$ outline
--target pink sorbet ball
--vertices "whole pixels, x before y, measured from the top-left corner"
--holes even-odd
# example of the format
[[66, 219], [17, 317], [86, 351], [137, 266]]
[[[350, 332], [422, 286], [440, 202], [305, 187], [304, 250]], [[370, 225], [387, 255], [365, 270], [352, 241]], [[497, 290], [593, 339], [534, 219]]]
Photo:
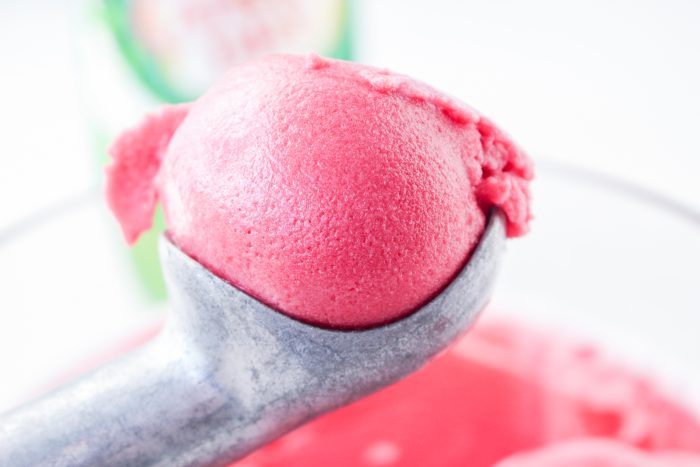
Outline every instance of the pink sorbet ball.
[[193, 104], [169, 107], [147, 118], [140, 126], [124, 133], [111, 148], [113, 163], [108, 170], [108, 199], [130, 242], [149, 227], [157, 200], [162, 202], [172, 242], [221, 278], [291, 317], [322, 326], [347, 329], [374, 326], [403, 317], [436, 295], [461, 270], [481, 236], [489, 208], [498, 207], [505, 213], [510, 237], [524, 233], [530, 220], [528, 182], [532, 177], [531, 161], [501, 131], [470, 108], [411, 78], [362, 65], [310, 56], [272, 56], [233, 68], [223, 79]]

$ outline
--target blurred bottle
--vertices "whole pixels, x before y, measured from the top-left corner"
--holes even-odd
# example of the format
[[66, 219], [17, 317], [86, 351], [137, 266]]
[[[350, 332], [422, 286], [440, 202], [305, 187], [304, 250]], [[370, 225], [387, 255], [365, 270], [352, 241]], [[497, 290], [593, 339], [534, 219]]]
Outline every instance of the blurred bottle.
[[[85, 111], [101, 166], [106, 162], [106, 149], [116, 135], [162, 103], [176, 103], [195, 99], [232, 65], [259, 56], [275, 52], [296, 53], [314, 52], [327, 56], [344, 59], [352, 59], [352, 29], [351, 0], [85, 0], [80, 9], [80, 38], [78, 43]], [[159, 300], [165, 296], [157, 255], [157, 238], [165, 226], [160, 211], [154, 222], [154, 229], [142, 237], [132, 251], [137, 270], [150, 296]]]

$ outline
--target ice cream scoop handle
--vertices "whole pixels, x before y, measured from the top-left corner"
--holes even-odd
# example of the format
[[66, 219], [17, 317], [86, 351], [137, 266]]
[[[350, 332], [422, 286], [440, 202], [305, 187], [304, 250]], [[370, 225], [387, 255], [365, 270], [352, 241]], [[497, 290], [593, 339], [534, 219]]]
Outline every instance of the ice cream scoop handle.
[[222, 280], [163, 238], [161, 252], [172, 311], [164, 331], [151, 343], [34, 402], [0, 417], [0, 467], [67, 466], [133, 467], [144, 466], [224, 466], [310, 419], [385, 387], [416, 370], [461, 335], [475, 319], [489, 297], [505, 240], [505, 225], [501, 214], [492, 215], [480, 242], [466, 265], [443, 291], [414, 313], [393, 323], [360, 331], [329, 330], [299, 322], [270, 308]]
[[[166, 336], [143, 348], [102, 368], [71, 385], [48, 395], [42, 399], [4, 416], [0, 424], [0, 466], [89, 466], [210, 465], [221, 453], [216, 453], [216, 440], [223, 435], [217, 430], [237, 418], [251, 420], [227, 391], [217, 387], [200, 366], [196, 368], [190, 365], [192, 359], [172, 358], [173, 342]], [[241, 453], [254, 448], [243, 441], [239, 446]], [[222, 446], [229, 449], [236, 441], [227, 438]], [[196, 451], [206, 444], [206, 454]]]

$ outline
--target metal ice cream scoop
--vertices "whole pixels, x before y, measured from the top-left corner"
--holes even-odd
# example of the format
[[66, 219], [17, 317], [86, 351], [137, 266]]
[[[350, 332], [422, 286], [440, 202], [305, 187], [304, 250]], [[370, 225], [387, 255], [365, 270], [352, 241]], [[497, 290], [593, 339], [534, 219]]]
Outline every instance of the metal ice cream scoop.
[[160, 241], [162, 260], [172, 311], [163, 331], [152, 342], [50, 394], [0, 417], [0, 466], [224, 466], [311, 419], [393, 383], [417, 369], [452, 342], [471, 325], [489, 297], [505, 241], [504, 222], [500, 214], [492, 214], [478, 246], [467, 264], [442, 292], [413, 314], [389, 324], [367, 330], [343, 331], [325, 329], [297, 321], [261, 303], [217, 277], [164, 238]]

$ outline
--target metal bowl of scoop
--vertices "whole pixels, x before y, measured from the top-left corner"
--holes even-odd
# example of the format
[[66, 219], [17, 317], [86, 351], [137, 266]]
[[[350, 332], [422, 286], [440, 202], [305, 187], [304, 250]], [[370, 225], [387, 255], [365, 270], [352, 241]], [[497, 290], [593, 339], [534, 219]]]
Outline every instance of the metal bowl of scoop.
[[171, 313], [163, 331], [151, 343], [39, 399], [7, 413], [0, 420], [0, 465], [10, 461], [13, 466], [54, 465], [103, 466], [127, 466], [156, 465], [183, 466], [226, 465], [311, 419], [388, 386], [422, 366], [468, 329], [489, 298], [505, 243], [505, 230], [503, 217], [494, 210], [479, 243], [464, 267], [437, 296], [405, 318], [366, 330], [345, 331], [325, 329], [287, 317], [218, 278], [163, 237], [161, 241], [161, 259], [169, 292]]

